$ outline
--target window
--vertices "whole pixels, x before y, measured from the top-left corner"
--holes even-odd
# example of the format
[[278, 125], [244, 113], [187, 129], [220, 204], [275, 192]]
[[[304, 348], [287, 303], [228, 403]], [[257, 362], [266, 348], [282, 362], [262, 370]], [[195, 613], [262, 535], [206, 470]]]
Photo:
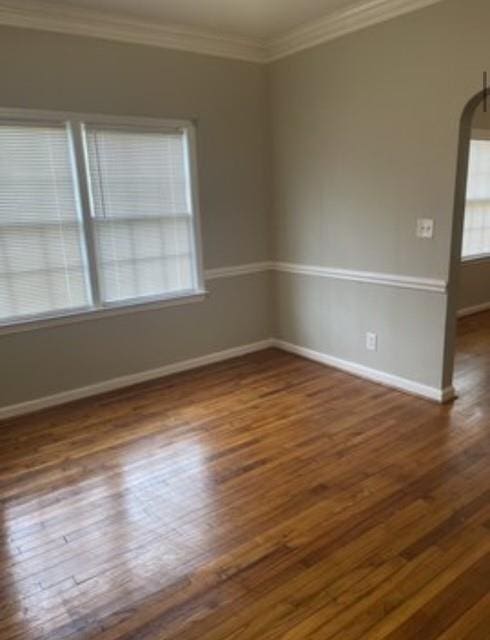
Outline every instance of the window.
[[203, 294], [194, 185], [193, 130], [190, 123], [81, 117], [60, 118], [53, 114], [22, 113], [9, 118], [2, 114], [0, 120], [0, 323], [6, 325], [49, 317], [55, 317], [158, 302], [169, 299], [198, 297]]
[[472, 259], [490, 256], [490, 139], [471, 139], [470, 149], [466, 201], [462, 255], [463, 259]]
[[90, 301], [87, 284], [82, 238], [82, 231], [74, 190], [66, 129], [63, 125], [11, 123], [1, 122], [0, 127], [0, 316], [2, 320], [87, 307]]

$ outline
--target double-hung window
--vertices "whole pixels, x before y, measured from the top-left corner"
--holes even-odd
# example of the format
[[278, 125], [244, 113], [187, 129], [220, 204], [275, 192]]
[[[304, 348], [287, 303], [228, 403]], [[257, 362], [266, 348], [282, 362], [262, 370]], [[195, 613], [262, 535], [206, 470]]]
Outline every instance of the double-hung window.
[[462, 259], [467, 260], [490, 257], [490, 132], [483, 132], [479, 134], [475, 132], [474, 137], [471, 141], [470, 149], [463, 238]]
[[203, 292], [202, 271], [200, 255], [193, 124], [186, 122], [130, 119], [24, 112], [0, 113], [0, 325], [8, 325], [140, 305], [162, 304], [166, 301], [200, 299]]

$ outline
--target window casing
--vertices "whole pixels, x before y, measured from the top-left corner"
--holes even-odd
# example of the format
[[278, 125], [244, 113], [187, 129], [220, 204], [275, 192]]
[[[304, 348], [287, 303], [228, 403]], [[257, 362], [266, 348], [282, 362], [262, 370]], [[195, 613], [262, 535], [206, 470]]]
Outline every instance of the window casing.
[[204, 294], [196, 178], [195, 131], [191, 122], [22, 111], [0, 111], [0, 327], [7, 328], [48, 322], [52, 319], [99, 315], [117, 310], [141, 308], [201, 299]]
[[463, 236], [462, 259], [466, 261], [490, 258], [490, 132], [474, 132], [470, 145], [466, 199]]

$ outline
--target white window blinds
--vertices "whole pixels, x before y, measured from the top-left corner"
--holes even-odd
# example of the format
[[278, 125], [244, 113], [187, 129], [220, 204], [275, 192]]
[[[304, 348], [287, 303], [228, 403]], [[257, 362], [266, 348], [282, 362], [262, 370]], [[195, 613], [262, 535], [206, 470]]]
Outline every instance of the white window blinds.
[[471, 140], [469, 163], [464, 227], [462, 257], [476, 257], [490, 254], [490, 140], [475, 140]]
[[88, 291], [80, 219], [78, 215], [70, 155], [69, 138], [65, 125], [34, 124], [1, 122], [0, 127], [0, 321], [86, 307], [90, 302]]
[[199, 256], [193, 125], [189, 122], [79, 115], [0, 109], [0, 325], [133, 305], [151, 304], [177, 298], [202, 299], [202, 271]]
[[125, 130], [86, 125], [85, 131], [92, 213], [101, 297], [104, 302], [114, 302], [127, 299], [146, 298], [170, 294], [177, 291], [190, 291], [196, 288], [196, 272], [190, 187], [188, 174], [185, 133], [180, 131], [164, 132]]

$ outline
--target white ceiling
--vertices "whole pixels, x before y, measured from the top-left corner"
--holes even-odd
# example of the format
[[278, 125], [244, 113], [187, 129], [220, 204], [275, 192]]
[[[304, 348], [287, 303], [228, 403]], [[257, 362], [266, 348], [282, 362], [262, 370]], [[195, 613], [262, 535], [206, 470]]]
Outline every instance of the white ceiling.
[[95, 9], [113, 14], [125, 15], [145, 20], [153, 20], [166, 24], [178, 24], [214, 30], [220, 32], [264, 40], [276, 37], [299, 26], [343, 9], [365, 4], [365, 0], [51, 0], [50, 4], [55, 4], [64, 8], [68, 6], [79, 8]]

